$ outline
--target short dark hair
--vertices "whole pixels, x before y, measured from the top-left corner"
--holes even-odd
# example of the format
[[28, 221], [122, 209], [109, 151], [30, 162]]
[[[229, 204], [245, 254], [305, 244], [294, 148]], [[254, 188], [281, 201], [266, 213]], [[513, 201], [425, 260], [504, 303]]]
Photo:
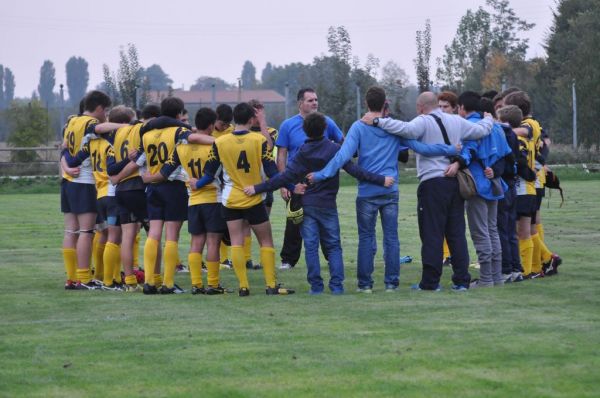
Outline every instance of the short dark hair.
[[176, 97], [167, 97], [161, 101], [161, 114], [170, 117], [175, 118], [182, 113], [185, 108], [184, 102], [180, 98]]
[[458, 99], [458, 105], [462, 106], [466, 112], [475, 112], [480, 111], [480, 102], [481, 96], [477, 93], [473, 91], [466, 91], [461, 93]]
[[142, 110], [141, 114], [141, 118], [145, 120], [157, 117], [159, 117], [161, 113], [161, 109], [159, 105], [155, 104], [147, 104]]
[[306, 134], [309, 138], [318, 138], [323, 136], [326, 128], [327, 127], [327, 123], [324, 115], [318, 112], [315, 112], [310, 114], [304, 119], [303, 124], [303, 129]]
[[184, 115], [188, 114], [188, 110], [185, 108], [184, 108], [181, 113]]
[[231, 106], [227, 104], [219, 104], [216, 109], [217, 119], [225, 123], [230, 123], [233, 119], [233, 111]]
[[480, 111], [490, 113], [495, 118], [496, 116], [494, 106], [492, 99], [486, 97], [482, 97], [480, 101]]
[[105, 93], [98, 90], [94, 90], [86, 94], [84, 98], [84, 110], [90, 112], [94, 112], [99, 105], [103, 108], [107, 108], [110, 107], [112, 102], [109, 96]]
[[453, 92], [449, 91], [444, 91], [439, 94], [438, 95], [438, 101], [445, 101], [449, 103], [452, 108], [456, 108], [458, 99], [457, 95]]
[[491, 100], [498, 94], [498, 91], [492, 89], [492, 90], [485, 91], [482, 95], [483, 98], [487, 98]]
[[114, 106], [110, 111], [108, 116], [108, 120], [113, 123], [130, 123], [135, 116], [135, 111], [132, 109], [123, 105]]
[[512, 128], [516, 128], [520, 126], [523, 118], [523, 114], [521, 110], [517, 106], [513, 105], [507, 105], [502, 107], [497, 110], [498, 117], [501, 122], [508, 123]]
[[251, 119], [251, 118], [255, 116], [255, 110], [248, 103], [244, 102], [236, 105], [233, 110], [233, 118], [235, 123], [240, 125], [244, 125], [248, 123]]
[[82, 115], [84, 113], [85, 109], [85, 97], [81, 99], [79, 103], [79, 115]]
[[210, 108], [204, 107], [198, 110], [195, 116], [195, 124], [196, 128], [200, 130], [206, 130], [209, 126], [214, 124], [217, 118], [217, 113]]
[[306, 92], [310, 92], [315, 93], [315, 91], [313, 88], [307, 87], [306, 88], [302, 88], [298, 91], [297, 96], [297, 101], [300, 101], [304, 99], [304, 96]]
[[248, 104], [252, 107], [256, 109], [264, 109], [264, 105], [260, 100], [256, 99], [252, 99], [248, 101]]
[[524, 117], [531, 114], [531, 102], [529, 97], [527, 93], [523, 91], [519, 91], [508, 94], [504, 99], [504, 105], [515, 105], [520, 108], [522, 112]]
[[384, 106], [386, 99], [386, 94], [384, 89], [380, 87], [376, 86], [371, 86], [367, 91], [365, 97], [368, 109], [376, 112], [382, 110]]

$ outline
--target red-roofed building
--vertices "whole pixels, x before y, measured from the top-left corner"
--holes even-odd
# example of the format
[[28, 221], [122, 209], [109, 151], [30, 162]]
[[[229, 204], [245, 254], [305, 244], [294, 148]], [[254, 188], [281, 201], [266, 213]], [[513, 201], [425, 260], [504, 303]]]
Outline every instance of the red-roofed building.
[[[267, 105], [285, 105], [285, 97], [273, 90], [215, 90], [213, 100], [213, 91], [196, 91], [174, 90], [171, 95], [182, 99], [187, 107], [193, 107], [212, 106], [214, 104], [228, 103], [232, 106], [240, 102], [246, 102], [252, 99], [256, 99]], [[161, 103], [159, 102], [170, 94], [166, 91], [149, 91], [149, 102]]]

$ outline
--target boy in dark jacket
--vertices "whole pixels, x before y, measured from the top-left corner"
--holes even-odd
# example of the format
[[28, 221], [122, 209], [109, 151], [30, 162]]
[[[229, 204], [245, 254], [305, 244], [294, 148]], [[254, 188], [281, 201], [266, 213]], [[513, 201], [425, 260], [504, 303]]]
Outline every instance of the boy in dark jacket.
[[[303, 216], [301, 232], [305, 247], [305, 259], [307, 267], [307, 279], [310, 285], [310, 294], [321, 294], [324, 288], [323, 280], [320, 274], [319, 241], [324, 245], [328, 256], [330, 275], [329, 288], [333, 294], [343, 294], [344, 269], [338, 216], [336, 204], [336, 198], [339, 187], [339, 173], [334, 176], [319, 183], [308, 186], [302, 198]], [[340, 146], [324, 138], [324, 132], [327, 125], [325, 117], [319, 113], [313, 113], [306, 117], [303, 124], [303, 128], [309, 138], [301, 148], [296, 156], [287, 166], [284, 172], [263, 183], [245, 188], [246, 194], [252, 195], [268, 191], [272, 191], [285, 186], [292, 189], [291, 185], [303, 181], [308, 173], [321, 170], [338, 151]], [[348, 161], [343, 167], [349, 174], [358, 179], [384, 186], [391, 186], [394, 182], [393, 178], [370, 173]]]

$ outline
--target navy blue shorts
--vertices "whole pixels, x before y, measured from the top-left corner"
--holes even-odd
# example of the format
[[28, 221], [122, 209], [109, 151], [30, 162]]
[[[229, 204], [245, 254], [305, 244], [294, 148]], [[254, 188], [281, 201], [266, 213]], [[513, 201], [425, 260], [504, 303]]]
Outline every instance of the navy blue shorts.
[[144, 190], [116, 191], [116, 200], [119, 207], [119, 217], [121, 224], [127, 224], [139, 222], [143, 222], [148, 220], [148, 216], [146, 195]]
[[102, 221], [106, 221], [109, 226], [119, 226], [119, 208], [115, 197], [110, 196], [106, 196], [97, 200], [97, 206], [98, 216]]
[[261, 203], [249, 208], [243, 209], [236, 209], [228, 208], [222, 205], [222, 216], [225, 221], [232, 221], [241, 219], [245, 219], [250, 225], [254, 225], [261, 224], [269, 220], [269, 218], [266, 209], [265, 204], [261, 202]]
[[222, 205], [219, 203], [209, 203], [207, 204], [201, 204], [190, 206], [188, 208], [188, 232], [193, 235], [198, 235], [207, 233], [224, 233], [227, 229], [226, 223], [221, 214], [221, 209]]
[[187, 219], [188, 197], [187, 189], [184, 182], [179, 181], [172, 181], [156, 184], [149, 184], [146, 189], [147, 207], [149, 220], [178, 221], [184, 221]]
[[536, 211], [539, 210], [540, 210], [543, 199], [545, 196], [545, 188], [536, 188]]
[[536, 195], [518, 195], [517, 198], [516, 203], [517, 219], [524, 217], [531, 217], [533, 222], [535, 219], [537, 208], [536, 209], [537, 200]]
[[96, 213], [96, 189], [94, 184], [75, 183], [65, 179], [63, 179], [61, 183], [61, 212], [66, 213], [80, 214], [89, 213]]

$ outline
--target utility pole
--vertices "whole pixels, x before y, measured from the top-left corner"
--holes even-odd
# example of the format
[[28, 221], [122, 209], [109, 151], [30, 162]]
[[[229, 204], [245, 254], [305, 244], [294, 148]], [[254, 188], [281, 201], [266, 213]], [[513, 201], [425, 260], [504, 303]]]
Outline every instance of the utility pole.
[[285, 84], [284, 97], [285, 95], [284, 111], [285, 119], [288, 119], [289, 115], [288, 108], [289, 88], [289, 84], [287, 81]]
[[[62, 129], [65, 124], [64, 107], [64, 86], [65, 85], [61, 84], [59, 85], [60, 89], [60, 128]], [[59, 142], [62, 138], [60, 135], [61, 132], [59, 130]]]
[[242, 82], [241, 78], [238, 78], [238, 95], [237, 102], [240, 103], [241, 103], [242, 99]]
[[361, 117], [361, 104], [360, 91], [360, 87], [358, 83], [356, 83], [356, 117], [358, 121]]
[[575, 79], [573, 79], [572, 84], [572, 91], [573, 113], [573, 147], [575, 150], [578, 148], [577, 135], [577, 107], [576, 88], [576, 84]]

